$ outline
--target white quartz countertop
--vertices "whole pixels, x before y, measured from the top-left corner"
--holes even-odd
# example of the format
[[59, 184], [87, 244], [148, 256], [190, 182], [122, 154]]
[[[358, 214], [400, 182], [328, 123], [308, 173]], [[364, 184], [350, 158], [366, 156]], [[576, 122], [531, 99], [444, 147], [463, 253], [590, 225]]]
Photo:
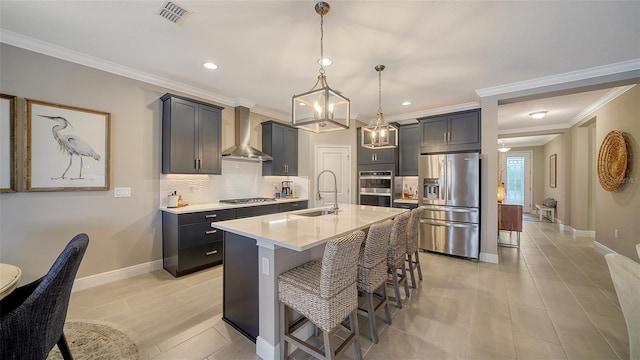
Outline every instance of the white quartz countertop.
[[197, 212], [216, 210], [231, 209], [236, 208], [247, 207], [251, 207], [275, 204], [282, 203], [303, 201], [307, 201], [309, 198], [288, 198], [284, 199], [276, 199], [273, 201], [268, 201], [257, 203], [234, 204], [220, 203], [213, 203], [189, 205], [177, 208], [169, 208], [165, 206], [161, 207], [160, 210], [170, 213], [177, 214], [185, 214]]
[[257, 245], [270, 248], [283, 247], [298, 251], [303, 251], [324, 243], [331, 238], [342, 236], [359, 229], [367, 228], [372, 224], [386, 220], [406, 211], [406, 209], [349, 204], [340, 204], [340, 210], [338, 215], [330, 214], [312, 217], [299, 214], [327, 208], [323, 207], [247, 218], [212, 223], [213, 227], [257, 240]]

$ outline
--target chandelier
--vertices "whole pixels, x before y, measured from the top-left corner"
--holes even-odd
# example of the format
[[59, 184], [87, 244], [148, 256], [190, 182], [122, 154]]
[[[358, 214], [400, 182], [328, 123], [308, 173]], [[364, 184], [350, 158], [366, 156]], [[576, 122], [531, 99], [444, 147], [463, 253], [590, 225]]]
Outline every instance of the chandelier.
[[[320, 61], [319, 75], [316, 83], [310, 91], [298, 95], [294, 95], [292, 101], [292, 126], [316, 133], [327, 132], [339, 130], [348, 129], [350, 125], [350, 100], [337, 91], [330, 88], [326, 79], [324, 66], [324, 62]], [[324, 59], [323, 46], [323, 17], [329, 12], [330, 8], [329, 4], [321, 1], [315, 5], [315, 12], [321, 16], [320, 27], [321, 31], [320, 42], [321, 61]]]
[[379, 103], [376, 120], [371, 122], [366, 126], [361, 128], [361, 146], [367, 148], [373, 149], [394, 148], [398, 146], [398, 128], [386, 122], [384, 119], [381, 107], [381, 72], [385, 69], [385, 65], [377, 65], [374, 69], [378, 72], [379, 84], [379, 89], [378, 93], [379, 97]]

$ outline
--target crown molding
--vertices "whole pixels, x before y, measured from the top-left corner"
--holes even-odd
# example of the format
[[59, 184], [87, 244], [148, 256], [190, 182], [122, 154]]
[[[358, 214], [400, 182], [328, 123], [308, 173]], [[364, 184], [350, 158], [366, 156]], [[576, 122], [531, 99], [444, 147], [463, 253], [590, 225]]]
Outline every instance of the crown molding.
[[240, 105], [252, 108], [256, 103], [245, 99], [228, 97], [178, 82], [170, 80], [91, 56], [26, 36], [3, 29], [0, 29], [0, 42], [60, 59], [114, 74], [151, 84], [170, 89], [225, 105], [234, 107]]
[[589, 117], [598, 110], [616, 98], [621, 95], [635, 86], [636, 85], [629, 85], [615, 88], [611, 90], [606, 94], [588, 107], [576, 115], [569, 123], [567, 127], [571, 127], [579, 123]]
[[610, 75], [630, 71], [640, 70], [640, 58], [626, 61], [580, 70], [544, 77], [486, 88], [476, 90], [476, 94], [481, 97], [486, 97], [505, 94], [565, 83], [574, 81], [578, 81], [597, 77]]

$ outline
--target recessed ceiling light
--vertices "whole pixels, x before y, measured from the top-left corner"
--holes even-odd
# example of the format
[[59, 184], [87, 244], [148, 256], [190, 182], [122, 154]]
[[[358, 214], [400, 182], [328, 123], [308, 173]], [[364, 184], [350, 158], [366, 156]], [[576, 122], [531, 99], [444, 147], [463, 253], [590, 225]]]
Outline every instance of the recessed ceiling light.
[[318, 64], [324, 66], [328, 66], [332, 64], [332, 60], [328, 58], [322, 58], [318, 60]]
[[211, 62], [205, 62], [203, 65], [205, 68], [213, 70], [217, 69], [218, 67], [217, 65]]
[[544, 117], [546, 115], [547, 111], [537, 111], [539, 112], [535, 112], [528, 114], [534, 119], [540, 119]]
[[406, 106], [411, 105], [411, 102], [409, 101], [405, 101], [401, 103], [401, 105]]

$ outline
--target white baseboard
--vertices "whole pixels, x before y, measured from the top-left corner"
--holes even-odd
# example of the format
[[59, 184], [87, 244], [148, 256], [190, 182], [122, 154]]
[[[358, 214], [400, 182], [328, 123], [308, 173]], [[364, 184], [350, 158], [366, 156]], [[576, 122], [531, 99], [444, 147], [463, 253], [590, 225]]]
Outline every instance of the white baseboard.
[[266, 360], [274, 360], [276, 356], [276, 348], [267, 341], [262, 338], [259, 335], [256, 340], [256, 353], [261, 359]]
[[485, 262], [497, 264], [499, 263], [499, 258], [497, 254], [484, 253], [482, 252], [481, 251], [479, 260], [483, 262]]
[[162, 259], [154, 261], [136, 265], [125, 268], [110, 271], [81, 278], [77, 278], [74, 282], [72, 292], [83, 290], [115, 281], [124, 279], [150, 272], [162, 269], [163, 265]]
[[594, 247], [600, 252], [604, 254], [612, 253], [616, 253], [615, 251], [602, 244], [597, 241], [594, 241]]

